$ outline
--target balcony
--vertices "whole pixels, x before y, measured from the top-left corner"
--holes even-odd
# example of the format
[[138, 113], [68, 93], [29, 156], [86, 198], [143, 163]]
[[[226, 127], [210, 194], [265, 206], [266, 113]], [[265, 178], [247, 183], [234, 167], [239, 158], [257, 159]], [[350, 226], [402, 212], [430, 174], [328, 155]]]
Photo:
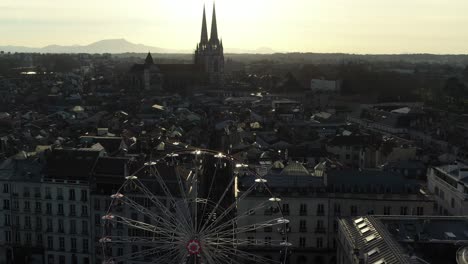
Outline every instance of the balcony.
[[299, 215], [302, 216], [307, 216], [307, 211], [300, 211]]
[[324, 211], [317, 211], [317, 216], [324, 216], [325, 215]]
[[57, 200], [64, 200], [64, 197], [61, 195], [57, 195]]
[[305, 227], [303, 227], [299, 229], [299, 232], [304, 233], [308, 232], [307, 231], [307, 228]]
[[48, 195], [45, 195], [45, 199], [49, 199], [48, 200], [52, 199], [51, 195], [50, 194], [46, 194]]

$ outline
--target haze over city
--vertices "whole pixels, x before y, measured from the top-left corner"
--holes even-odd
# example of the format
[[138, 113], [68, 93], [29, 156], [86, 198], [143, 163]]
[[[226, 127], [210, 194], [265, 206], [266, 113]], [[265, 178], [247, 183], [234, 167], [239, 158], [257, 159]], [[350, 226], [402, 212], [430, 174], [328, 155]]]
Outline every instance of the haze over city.
[[[330, 0], [326, 1], [310, 0], [300, 0], [282, 1], [274, 0], [238, 1], [216, 0], [219, 19], [218, 24], [223, 30], [219, 36], [225, 40], [227, 49], [254, 50], [261, 47], [268, 47], [275, 51], [286, 52], [336, 52], [369, 54], [402, 53], [467, 54], [468, 28], [468, 1], [462, 0], [396, 0], [392, 1], [374, 0]], [[136, 1], [124, 0], [113, 1], [109, 0], [95, 1], [91, 0], [75, 1], [41, 0], [2, 0], [0, 4], [1, 34], [0, 46], [13, 45], [18, 46], [41, 47], [53, 44], [62, 45], [84, 45], [104, 39], [124, 38], [132, 42], [152, 46], [190, 51], [194, 49], [193, 40], [199, 39], [200, 15], [203, 4], [208, 5], [207, 17], [211, 18], [211, 6], [214, 1], [190, 0], [140, 0]]]

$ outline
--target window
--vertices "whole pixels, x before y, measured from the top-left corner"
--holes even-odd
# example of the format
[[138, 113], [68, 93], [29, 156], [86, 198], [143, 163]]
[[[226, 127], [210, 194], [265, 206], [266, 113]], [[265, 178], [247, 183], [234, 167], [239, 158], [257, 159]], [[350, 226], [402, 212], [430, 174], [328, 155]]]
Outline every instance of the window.
[[30, 191], [29, 187], [25, 186], [23, 192], [23, 196], [26, 197], [30, 197]]
[[28, 232], [26, 233], [25, 234], [25, 242], [27, 245], [31, 245], [32, 243], [32, 234]]
[[317, 215], [322, 216], [324, 215], [324, 205], [322, 204], [318, 204], [317, 207]]
[[271, 246], [271, 237], [265, 237], [265, 245], [269, 246], [270, 244]]
[[4, 185], [3, 183], [3, 193], [9, 193], [9, 184], [5, 183]]
[[77, 247], [77, 243], [76, 238], [71, 238], [71, 251], [76, 251]]
[[454, 208], [455, 208], [455, 199], [453, 198], [451, 198], [451, 207]]
[[417, 207], [417, 215], [424, 215], [424, 207]]
[[53, 249], [54, 247], [54, 243], [53, 238], [52, 236], [48, 236], [47, 239], [47, 243], [48, 249]]
[[19, 201], [15, 201], [17, 200], [13, 201], [13, 209], [17, 211], [19, 210]]
[[75, 190], [74, 189], [70, 189], [69, 192], [69, 200], [74, 201], [75, 199]]
[[52, 204], [51, 203], [47, 203], [46, 206], [46, 214], [51, 215], [52, 213]]
[[63, 237], [59, 237], [59, 250], [64, 251], [65, 251], [65, 238]]
[[24, 210], [25, 212], [29, 212], [31, 209], [31, 203], [28, 201], [24, 201]]
[[42, 247], [43, 239], [43, 238], [42, 234], [37, 234], [36, 237], [36, 246], [38, 247]]
[[41, 202], [35, 202], [35, 210], [37, 213], [41, 213], [42, 211], [42, 206]]
[[306, 247], [306, 238], [304, 237], [300, 237], [299, 240], [299, 247], [303, 248]]
[[307, 214], [307, 204], [300, 204], [300, 216], [306, 216]]
[[60, 233], [64, 233], [64, 223], [63, 219], [58, 219], [58, 232]]
[[3, 206], [4, 211], [5, 210], [9, 210], [10, 208], [10, 201], [6, 199], [2, 202], [4, 203]]
[[404, 206], [403, 205], [400, 209], [400, 215], [407, 215], [408, 213], [408, 207]]
[[45, 187], [45, 199], [51, 199], [51, 191], [50, 187]]
[[66, 263], [66, 259], [64, 255], [60, 255], [59, 258], [59, 263]]
[[70, 220], [70, 234], [76, 234], [76, 220]]
[[95, 214], [95, 225], [100, 225], [101, 223], [101, 216], [99, 214]]
[[283, 204], [283, 215], [289, 215], [289, 204]]
[[384, 206], [384, 215], [391, 215], [391, 207], [389, 206]]
[[87, 191], [88, 190], [81, 190], [81, 200], [82, 202], [86, 202], [88, 200]]
[[57, 188], [57, 200], [63, 200], [63, 189], [61, 188]]
[[87, 235], [88, 233], [88, 222], [86, 221], [82, 221], [82, 234]]
[[87, 253], [88, 252], [89, 244], [88, 239], [83, 239], [82, 242], [82, 249], [84, 253]]
[[69, 215], [71, 216], [75, 216], [76, 214], [76, 206], [74, 204], [70, 204], [69, 211]]
[[307, 224], [306, 220], [300, 220], [300, 224], [299, 231], [302, 232], [307, 232]]
[[60, 215], [64, 215], [64, 209], [63, 204], [58, 204], [58, 210], [57, 214]]
[[316, 248], [323, 248], [323, 238], [319, 237], [317, 238], [316, 239]]
[[20, 232], [16, 231], [15, 234], [15, 243], [19, 244], [20, 242], [21, 244], [21, 237]]
[[11, 224], [11, 219], [9, 214], [5, 214], [4, 217], [4, 226], [10, 226]]
[[255, 243], [254, 238], [255, 237], [250, 236], [248, 237], [247, 238], [247, 242], [249, 245], [253, 245]]
[[5, 239], [6, 242], [10, 243], [11, 241], [11, 231], [4, 231]]
[[36, 230], [38, 231], [42, 231], [42, 218], [39, 216], [37, 216], [35, 222], [36, 226]]
[[357, 206], [353, 205], [350, 207], [351, 214], [352, 216], [356, 216], [357, 214]]
[[40, 187], [35, 187], [34, 190], [34, 194], [35, 198], [40, 198], [41, 196], [41, 192]]
[[[81, 216], [85, 217], [88, 216], [88, 207], [85, 205], [84, 205], [80, 208], [82, 209]], [[147, 223], [149, 223], [148, 221]]]
[[98, 199], [94, 199], [94, 209], [96, 210], [100, 210], [100, 200]]
[[25, 216], [24, 221], [24, 225], [25, 229], [31, 229], [31, 217], [29, 216]]
[[117, 255], [119, 256], [123, 256], [124, 252], [123, 248], [118, 248], [117, 251]]
[[335, 216], [340, 216], [341, 214], [341, 208], [340, 204], [335, 203], [334, 206], [334, 212]]
[[48, 218], [47, 221], [47, 232], [53, 232], [53, 220], [50, 218]]

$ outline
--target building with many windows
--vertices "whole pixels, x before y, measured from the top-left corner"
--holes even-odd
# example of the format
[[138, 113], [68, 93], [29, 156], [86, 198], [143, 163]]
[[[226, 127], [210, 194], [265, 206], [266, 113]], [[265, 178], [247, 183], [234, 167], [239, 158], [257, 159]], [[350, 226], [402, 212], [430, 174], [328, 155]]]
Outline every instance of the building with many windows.
[[468, 165], [458, 162], [457, 163], [431, 168], [428, 170], [427, 181], [429, 190], [434, 194], [436, 202], [436, 209], [440, 215], [468, 215]]
[[468, 217], [409, 216], [356, 216], [344, 218], [339, 220], [337, 240], [338, 241], [337, 258], [337, 264], [414, 264], [441, 263], [445, 264], [466, 263], [466, 256], [468, 252]]
[[[401, 174], [382, 171], [361, 171], [357, 170], [333, 169], [327, 161], [318, 165], [310, 172], [300, 163], [291, 163], [282, 169], [273, 168], [265, 177], [272, 192], [280, 197], [282, 201], [282, 213], [290, 222], [287, 230], [287, 238], [292, 245], [291, 263], [336, 263], [336, 255], [338, 224], [339, 219], [353, 216], [378, 214], [385, 215], [432, 215], [434, 202], [431, 196], [425, 194], [419, 182], [405, 179]], [[267, 229], [253, 233], [247, 233], [244, 237], [252, 241], [285, 239], [286, 235], [276, 230]], [[248, 204], [258, 203], [258, 199], [266, 199], [267, 193], [258, 190], [245, 199], [244, 208], [248, 208]], [[261, 222], [262, 215], [276, 213], [280, 216], [280, 212], [271, 212], [267, 210], [263, 212], [256, 212], [248, 216], [257, 219], [245, 221]], [[246, 190], [252, 180], [247, 176], [242, 176], [240, 180], [240, 190]], [[264, 256], [277, 257], [272, 251], [261, 252]], [[242, 212], [243, 205], [241, 203], [239, 212]]]

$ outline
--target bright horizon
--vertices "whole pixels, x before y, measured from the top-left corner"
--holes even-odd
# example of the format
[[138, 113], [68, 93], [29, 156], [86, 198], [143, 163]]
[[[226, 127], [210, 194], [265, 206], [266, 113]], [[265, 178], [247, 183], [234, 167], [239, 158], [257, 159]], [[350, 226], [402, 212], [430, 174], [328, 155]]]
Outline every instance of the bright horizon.
[[[468, 54], [468, 0], [326, 0], [291, 0], [287, 1], [271, 0], [216, 0], [218, 31], [226, 49], [254, 50], [261, 47], [268, 47], [278, 52], [330, 52], [369, 54], [426, 53], [443, 54]], [[85, 45], [104, 39], [118, 39], [123, 38], [134, 43], [170, 49], [193, 50], [200, 38], [203, 4], [206, 4], [208, 28], [210, 30], [213, 0], [84, 0], [80, 1], [60, 0], [0, 0], [0, 35], [0, 46], [12, 45], [17, 46], [41, 47], [53, 44], [62, 45]]]

